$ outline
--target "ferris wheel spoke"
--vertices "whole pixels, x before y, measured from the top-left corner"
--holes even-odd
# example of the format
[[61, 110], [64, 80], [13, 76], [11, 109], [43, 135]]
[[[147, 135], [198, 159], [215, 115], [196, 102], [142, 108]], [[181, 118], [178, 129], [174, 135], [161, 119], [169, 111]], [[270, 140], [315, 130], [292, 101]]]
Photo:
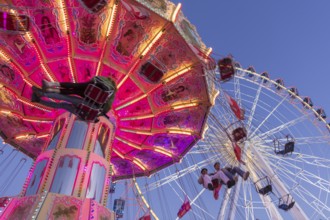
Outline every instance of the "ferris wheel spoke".
[[234, 77], [234, 84], [235, 98], [237, 101], [240, 108], [242, 104], [241, 97], [240, 85], [240, 81], [238, 77]]
[[[291, 178], [291, 181], [294, 181], [291, 177], [295, 177], [295, 179], [301, 180], [312, 185], [316, 188], [322, 190], [327, 193], [330, 193], [329, 183], [330, 182], [325, 180], [319, 176], [304, 169], [298, 166], [283, 160], [281, 163], [276, 163], [276, 169], [281, 171], [282, 172], [287, 175], [292, 174], [288, 177]], [[296, 182], [294, 183], [298, 184], [300, 183]], [[281, 168], [283, 169], [278, 169]]]
[[[306, 114], [287, 122], [276, 127], [267, 131], [268, 132], [261, 133], [257, 136], [262, 139], [267, 137], [268, 136], [272, 136], [277, 133], [278, 133], [283, 130], [295, 125], [301, 122], [306, 120], [307, 119], [309, 115], [307, 114]], [[252, 138], [255, 136], [253, 136], [260, 127], [265, 121], [263, 121], [254, 131], [251, 135], [250, 137]]]
[[302, 200], [312, 208], [320, 215], [325, 219], [327, 219], [330, 215], [330, 208], [319, 199], [312, 193], [307, 189], [303, 187], [297, 187], [296, 191], [295, 189], [295, 194]]
[[151, 191], [167, 184], [178, 179], [183, 177], [188, 174], [195, 172], [196, 170], [200, 170], [201, 168], [206, 166], [217, 161], [218, 160], [218, 156], [216, 155], [214, 155], [209, 158], [208, 158], [186, 168], [179, 171], [166, 176], [164, 178], [160, 179], [156, 182], [154, 182], [148, 185], [149, 192], [150, 191]]
[[254, 134], [259, 131], [260, 127], [266, 122], [281, 105], [287, 98], [289, 96], [284, 96], [286, 97], [283, 97], [281, 101], [273, 108], [271, 112], [269, 112], [269, 113], [264, 119], [253, 132], [250, 136], [251, 137], [253, 137]]
[[259, 101], [259, 99], [262, 88], [261, 84], [260, 83], [254, 100], [250, 114], [248, 120], [247, 125], [247, 129], [249, 130], [251, 126], [252, 121], [254, 116], [258, 101]]

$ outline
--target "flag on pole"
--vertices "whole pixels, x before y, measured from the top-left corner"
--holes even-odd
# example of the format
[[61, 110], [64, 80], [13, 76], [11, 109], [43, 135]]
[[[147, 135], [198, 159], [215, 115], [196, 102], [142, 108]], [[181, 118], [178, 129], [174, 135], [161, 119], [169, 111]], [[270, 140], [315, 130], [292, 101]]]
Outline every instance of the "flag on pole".
[[150, 214], [145, 214], [145, 215], [139, 218], [139, 220], [151, 220], [151, 218]]
[[178, 213], [177, 214], [178, 217], [181, 218], [191, 209], [191, 206], [188, 198], [186, 195], [184, 202], [181, 207]]
[[243, 120], [244, 118], [244, 111], [241, 110], [237, 102], [229, 95], [225, 92], [224, 91], [224, 95], [231, 109], [235, 115], [239, 120]]

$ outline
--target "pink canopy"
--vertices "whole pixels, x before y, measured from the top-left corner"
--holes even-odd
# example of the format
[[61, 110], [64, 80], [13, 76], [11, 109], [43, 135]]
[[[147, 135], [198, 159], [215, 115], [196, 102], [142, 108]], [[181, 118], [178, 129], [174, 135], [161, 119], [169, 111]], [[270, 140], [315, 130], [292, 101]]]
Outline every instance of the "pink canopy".
[[56, 110], [31, 102], [32, 85], [41, 87], [41, 80], [80, 82], [85, 82], [97, 75], [112, 77], [117, 84], [118, 90], [111, 110], [108, 114], [115, 124], [115, 138], [112, 147], [112, 161], [115, 178], [119, 179], [150, 174], [180, 160], [201, 137], [211, 103], [212, 84], [207, 78], [209, 61], [208, 56], [209, 50], [201, 41], [194, 28], [180, 11], [180, 7], [164, 0], [139, 0], [135, 1], [123, 0], [60, 0], [56, 1], [40, 0], [10, 0], [0, 6], [0, 132], [4, 140], [32, 158], [36, 157], [44, 148], [49, 139], [54, 119], [64, 111]]

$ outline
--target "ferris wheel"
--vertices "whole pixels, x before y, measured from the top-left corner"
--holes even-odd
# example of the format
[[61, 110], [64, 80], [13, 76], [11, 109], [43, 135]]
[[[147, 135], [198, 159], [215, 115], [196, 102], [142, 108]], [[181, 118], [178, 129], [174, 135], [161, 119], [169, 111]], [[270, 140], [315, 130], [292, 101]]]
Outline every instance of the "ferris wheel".
[[[329, 126], [326, 122], [326, 114], [322, 108], [314, 106], [311, 98], [299, 96], [297, 87], [286, 87], [282, 79], [272, 80], [266, 72], [259, 74], [251, 67], [244, 69], [236, 62], [235, 67], [236, 74], [229, 79], [217, 84], [218, 93], [215, 97], [214, 104], [209, 117], [204, 137], [180, 162], [147, 178], [137, 178], [137, 184], [156, 219], [157, 214], [167, 219], [175, 219], [180, 208], [188, 199], [191, 208], [182, 219], [327, 219], [330, 214], [329, 186], [330, 172], [330, 154], [328, 150], [330, 141]], [[250, 172], [250, 177], [245, 181], [239, 178], [234, 187], [228, 189], [226, 185], [222, 186], [220, 193], [219, 200], [214, 200], [212, 193], [197, 183], [200, 171], [204, 167], [212, 171], [214, 162], [220, 162], [222, 166], [228, 165], [238, 166], [242, 169]], [[238, 128], [243, 128], [246, 136], [237, 142], [241, 151], [243, 164], [238, 161], [233, 149], [234, 138], [233, 134]], [[240, 115], [236, 113], [232, 102], [238, 106]]]

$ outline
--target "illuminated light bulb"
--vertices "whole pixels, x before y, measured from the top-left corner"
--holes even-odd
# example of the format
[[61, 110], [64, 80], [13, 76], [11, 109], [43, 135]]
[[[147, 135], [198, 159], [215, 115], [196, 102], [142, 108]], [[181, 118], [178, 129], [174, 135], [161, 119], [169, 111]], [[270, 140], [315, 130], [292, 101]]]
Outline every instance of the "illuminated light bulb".
[[179, 3], [175, 9], [172, 15], [171, 21], [174, 23], [176, 21], [178, 13], [180, 12], [181, 7], [181, 3]]
[[172, 153], [160, 148], [156, 147], [155, 146], [154, 151], [165, 155], [172, 158], [173, 157]]
[[187, 67], [182, 70], [174, 74], [163, 80], [163, 83], [166, 83], [174, 79], [175, 78], [176, 78], [184, 74], [192, 69], [192, 67]]
[[141, 56], [145, 56], [150, 50], [159, 39], [164, 33], [164, 30], [160, 30], [162, 31], [158, 32], [158, 34], [154, 37], [150, 43], [149, 42], [146, 48], [145, 48], [141, 54]]
[[199, 103], [189, 103], [180, 105], [172, 106], [171, 105], [171, 109], [176, 110], [176, 109], [180, 109], [189, 107], [193, 107], [198, 106]]
[[146, 169], [146, 168], [141, 161], [135, 158], [133, 159], [133, 163], [140, 167], [144, 172]]
[[155, 116], [154, 114], [148, 114], [150, 115], [145, 115], [132, 117], [122, 118], [119, 120], [123, 121], [136, 120], [140, 119], [144, 119], [151, 118]]
[[142, 96], [138, 97], [137, 98], [130, 101], [125, 104], [124, 104], [120, 106], [115, 109], [117, 111], [121, 109], [137, 102], [146, 97], [147, 97], [148, 94], [143, 94]]
[[125, 140], [119, 137], [114, 138], [130, 146], [139, 150], [142, 150], [141, 146], [139, 146], [135, 144]]

